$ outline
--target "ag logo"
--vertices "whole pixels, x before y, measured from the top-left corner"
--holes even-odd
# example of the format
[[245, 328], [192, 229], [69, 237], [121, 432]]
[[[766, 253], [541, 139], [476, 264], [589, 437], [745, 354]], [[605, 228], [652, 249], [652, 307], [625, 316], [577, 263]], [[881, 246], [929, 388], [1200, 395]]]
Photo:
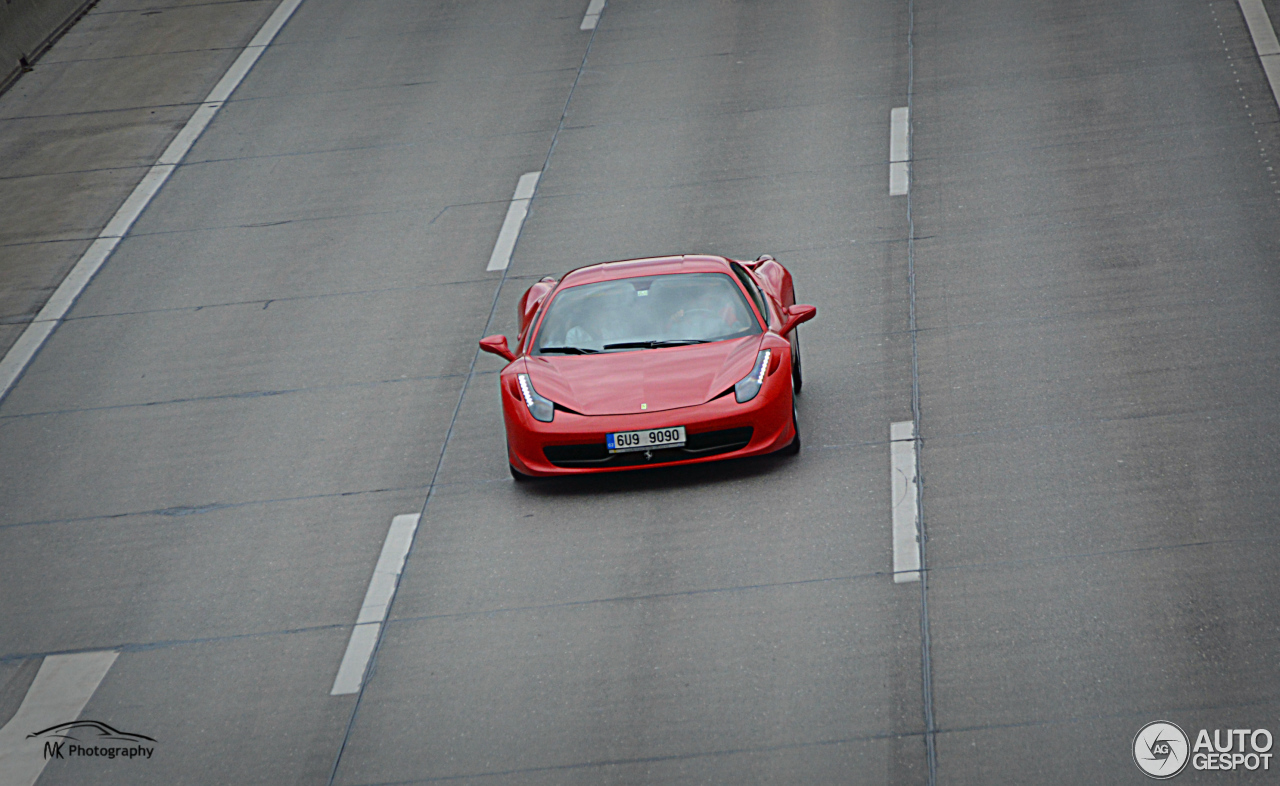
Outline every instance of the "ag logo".
[[1165, 779], [1173, 777], [1183, 770], [1188, 761], [1189, 741], [1185, 733], [1177, 725], [1167, 721], [1154, 721], [1142, 727], [1134, 738], [1132, 751], [1135, 764], [1147, 775], [1156, 779]]

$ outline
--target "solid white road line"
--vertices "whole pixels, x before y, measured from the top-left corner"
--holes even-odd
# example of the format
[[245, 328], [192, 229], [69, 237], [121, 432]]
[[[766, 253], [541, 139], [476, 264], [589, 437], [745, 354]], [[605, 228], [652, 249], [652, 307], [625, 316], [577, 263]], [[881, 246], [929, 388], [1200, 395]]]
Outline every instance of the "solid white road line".
[[420, 518], [417, 513], [395, 516], [388, 532], [345, 653], [331, 691], [331, 695], [344, 695], [358, 692], [362, 683], [382, 625], [388, 613], [393, 595]]
[[538, 171], [524, 174], [520, 177], [486, 269], [488, 271], [499, 271], [507, 268], [517, 239], [528, 210], [528, 206], [542, 172]]
[[891, 110], [890, 147], [890, 170], [889, 191], [890, 195], [904, 195], [908, 193], [910, 151], [908, 130], [909, 126], [908, 107], [899, 107]]
[[591, 0], [583, 20], [580, 26], [580, 30], [585, 31], [594, 30], [598, 22], [599, 17], [602, 12], [605, 5], [605, 0]]
[[890, 424], [890, 439], [893, 553], [893, 570], [895, 584], [920, 580], [920, 553], [918, 537], [916, 481], [916, 449], [917, 443], [913, 421], [896, 422]]
[[144, 210], [263, 52], [303, 0], [283, 0], [197, 109], [157, 161], [148, 171], [63, 281], [41, 311], [0, 361], [0, 400], [4, 397]]
[[114, 651], [98, 651], [75, 654], [46, 656], [16, 714], [0, 731], [0, 786], [32, 786], [40, 776], [46, 764], [42, 738], [28, 739], [27, 735], [47, 729], [58, 724], [77, 720], [119, 654]]
[[1256, 50], [1275, 99], [1280, 107], [1280, 47], [1275, 30], [1264, 5], [1261, 0], [1238, 0], [1247, 24]]

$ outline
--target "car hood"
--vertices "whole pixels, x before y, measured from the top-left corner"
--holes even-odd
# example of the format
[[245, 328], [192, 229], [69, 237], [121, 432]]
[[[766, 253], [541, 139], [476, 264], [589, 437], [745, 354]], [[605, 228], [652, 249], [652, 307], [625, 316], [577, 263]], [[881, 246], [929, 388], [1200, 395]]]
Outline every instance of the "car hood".
[[706, 344], [586, 355], [528, 356], [526, 367], [537, 392], [566, 408], [590, 416], [628, 414], [660, 411], [702, 404], [731, 387], [751, 371], [762, 339], [761, 334], [737, 339]]

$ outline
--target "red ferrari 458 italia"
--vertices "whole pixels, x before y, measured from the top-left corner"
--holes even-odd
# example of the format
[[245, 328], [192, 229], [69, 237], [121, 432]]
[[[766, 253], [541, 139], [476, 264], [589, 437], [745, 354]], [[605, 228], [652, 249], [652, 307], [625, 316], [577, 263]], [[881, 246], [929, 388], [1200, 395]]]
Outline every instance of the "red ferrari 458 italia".
[[802, 387], [798, 325], [816, 316], [816, 307], [795, 304], [791, 274], [769, 255], [747, 263], [715, 256], [690, 255], [609, 262], [576, 269], [559, 280], [544, 278], [526, 291], [518, 306], [520, 328], [514, 352], [503, 335], [481, 339], [480, 347], [511, 362], [501, 371], [500, 386], [511, 471], [515, 478], [611, 471], [752, 456], [778, 451], [794, 453], [801, 447], [793, 395]]

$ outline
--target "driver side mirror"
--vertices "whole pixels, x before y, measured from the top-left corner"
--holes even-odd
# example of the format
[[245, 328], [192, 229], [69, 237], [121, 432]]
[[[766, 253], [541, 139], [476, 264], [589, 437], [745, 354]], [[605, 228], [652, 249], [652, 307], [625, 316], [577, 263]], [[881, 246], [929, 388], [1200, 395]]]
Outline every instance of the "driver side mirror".
[[817, 313], [816, 307], [811, 305], [793, 305], [784, 309], [785, 317], [783, 324], [779, 331], [779, 335], [787, 335], [797, 326], [814, 318]]
[[482, 350], [493, 354], [498, 355], [508, 361], [513, 361], [517, 358], [511, 351], [508, 346], [506, 335], [492, 335], [484, 338], [480, 340], [479, 345]]

